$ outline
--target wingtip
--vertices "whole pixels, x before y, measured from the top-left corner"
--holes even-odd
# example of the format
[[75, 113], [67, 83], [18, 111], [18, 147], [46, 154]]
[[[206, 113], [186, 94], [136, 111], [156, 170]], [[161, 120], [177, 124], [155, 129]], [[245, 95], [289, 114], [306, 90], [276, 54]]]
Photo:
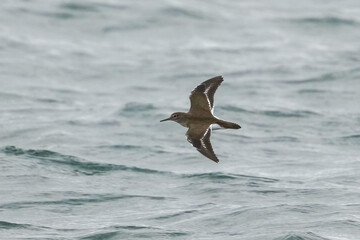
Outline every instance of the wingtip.
[[213, 78], [218, 78], [222, 80], [223, 82], [224, 79], [222, 75], [219, 75]]
[[208, 159], [210, 159], [216, 163], [219, 163], [219, 160], [216, 155], [211, 158]]
[[220, 82], [224, 81], [224, 79], [222, 75], [218, 75], [218, 76], [213, 77], [207, 80], [217, 80], [218, 79], [222, 81]]

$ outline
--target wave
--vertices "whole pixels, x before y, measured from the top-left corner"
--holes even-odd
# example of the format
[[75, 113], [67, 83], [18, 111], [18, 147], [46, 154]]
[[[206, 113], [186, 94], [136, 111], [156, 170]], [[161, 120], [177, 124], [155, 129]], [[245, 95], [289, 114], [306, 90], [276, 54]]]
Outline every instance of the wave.
[[166, 16], [177, 17], [181, 17], [195, 19], [203, 19], [203, 15], [202, 15], [198, 12], [192, 11], [184, 8], [176, 7], [166, 7], [161, 10], [160, 16], [162, 15]]
[[23, 156], [29, 158], [37, 159], [46, 164], [57, 164], [64, 167], [70, 167], [73, 173], [79, 174], [90, 175], [95, 175], [113, 171], [128, 171], [141, 173], [152, 174], [168, 174], [171, 172], [160, 171], [151, 169], [135, 167], [123, 165], [112, 164], [106, 163], [90, 162], [71, 155], [66, 155], [59, 153], [47, 150], [37, 150], [29, 149], [31, 150], [26, 150], [12, 146], [7, 146], [1, 149], [2, 152], [8, 155]]
[[57, 99], [49, 98], [35, 98], [36, 101], [44, 103], [51, 103], [49, 104], [56, 103], [64, 103], [66, 102]]
[[302, 80], [286, 81], [286, 83], [294, 84], [298, 84], [311, 83], [326, 82], [333, 81], [340, 78], [341, 73], [327, 73], [319, 76], [305, 79]]
[[220, 109], [235, 112], [247, 113], [252, 114], [257, 114], [275, 117], [307, 117], [313, 115], [320, 115], [317, 113], [312, 111], [304, 110], [294, 110], [287, 111], [281, 110], [272, 110], [256, 111], [252, 111], [241, 108], [234, 106], [229, 105], [225, 105], [223, 106], [219, 106]]
[[168, 214], [153, 218], [156, 220], [172, 219], [170, 218], [172, 218], [184, 216], [190, 214], [197, 212], [199, 211], [196, 210], [188, 210], [179, 212], [176, 213]]
[[319, 115], [319, 114], [312, 111], [304, 110], [286, 111], [288, 112], [276, 110], [265, 110], [267, 111], [263, 111], [260, 113], [267, 116], [276, 117], [284, 117], [289, 118], [294, 117], [298, 118], [299, 117], [306, 117], [314, 115]]
[[60, 6], [60, 8], [67, 10], [82, 12], [94, 12], [98, 11], [94, 4], [77, 3], [73, 2], [69, 2], [67, 3], [62, 3]]
[[249, 113], [254, 113], [254, 112], [247, 110], [243, 108], [238, 107], [230, 105], [225, 105], [217, 107], [223, 110], [234, 112]]
[[[8, 155], [20, 156], [39, 160], [41, 164], [55, 164], [66, 169], [69, 174], [98, 175], [104, 174], [115, 171], [122, 171], [140, 173], [146, 174], [165, 175], [177, 178], [185, 178], [210, 181], [229, 181], [236, 180], [249, 181], [253, 183], [263, 182], [268, 183], [278, 182], [279, 180], [272, 178], [260, 177], [247, 175], [219, 172], [197, 173], [176, 173], [168, 171], [164, 171], [138, 167], [112, 164], [92, 162], [89, 162], [71, 155], [66, 155], [47, 150], [26, 150], [12, 146], [8, 146], [1, 149], [2, 152]], [[29, 202], [15, 203], [14, 207], [16, 207], [37, 204], [82, 204], [88, 202], [106, 201], [115, 199], [140, 197], [145, 198], [150, 198], [158, 200], [162, 199], [161, 197], [157, 197], [136, 195], [122, 195], [118, 196], [108, 195], [83, 195], [78, 198], [73, 198], [57, 201], [33, 202]], [[130, 147], [120, 145], [117, 147]], [[5, 207], [12, 207], [10, 204]]]
[[225, 180], [240, 179], [244, 179], [262, 182], [278, 182], [279, 180], [271, 178], [261, 177], [254, 176], [248, 175], [237, 174], [218, 172], [209, 172], [211, 173], [207, 173], [187, 174], [183, 174], [184, 177], [191, 178], [207, 179], [212, 180]]
[[337, 139], [336, 143], [339, 144], [339, 143], [341, 144], [345, 144], [356, 145], [360, 144], [360, 134], [355, 134], [353, 135], [343, 136]]
[[289, 136], [278, 136], [276, 137], [264, 138], [264, 142], [299, 142], [300, 140], [298, 138]]
[[27, 224], [21, 224], [15, 223], [4, 221], [0, 221], [0, 229], [31, 229], [35, 228], [34, 226]]
[[119, 231], [111, 231], [109, 232], [97, 233], [81, 237], [78, 239], [87, 240], [98, 240], [115, 239], [113, 238], [119, 235]]
[[94, 121], [86, 120], [70, 120], [66, 121], [67, 124], [77, 126], [99, 126], [97, 125], [104, 126], [117, 126], [121, 125], [120, 121], [116, 120], [92, 120]]
[[341, 18], [329, 16], [330, 17], [315, 17], [301, 18], [293, 20], [290, 21], [301, 24], [309, 24], [331, 26], [351, 25], [356, 25], [359, 23], [355, 21], [350, 19]]
[[356, 139], [360, 140], [360, 134], [356, 135], [352, 135], [341, 137], [344, 139]]
[[[89, 234], [81, 237], [78, 239], [85, 240], [97, 240], [102, 239], [100, 240], [112, 239], [116, 238], [117, 239], [132, 239], [134, 238], [139, 239], [146, 238], [153, 239], [151, 238], [157, 239], [170, 238], [175, 237], [179, 237], [188, 235], [188, 233], [176, 231], [160, 229], [159, 228], [147, 227], [129, 226], [132, 228], [126, 227], [115, 227], [115, 229], [120, 228], [120, 230], [104, 230], [99, 233]], [[133, 231], [126, 231], [131, 230]]]
[[145, 29], [149, 26], [147, 24], [143, 23], [132, 23], [124, 25], [126, 24], [111, 25], [103, 27], [102, 30], [105, 33], [120, 32], [128, 30], [136, 30]]
[[101, 148], [115, 149], [126, 150], [130, 150], [141, 149], [142, 147], [143, 146], [133, 145], [126, 145], [128, 144], [123, 145], [119, 144], [114, 144], [116, 145], [103, 145], [98, 147]]
[[299, 94], [316, 94], [323, 93], [327, 92], [325, 90], [315, 89], [301, 89], [297, 91]]
[[68, 19], [76, 17], [72, 14], [65, 12], [61, 11], [59, 12], [43, 11], [35, 10], [28, 8], [22, 7], [14, 10], [15, 13], [28, 14], [32, 14], [32, 15], [48, 17], [52, 18], [63, 19]]
[[138, 112], [146, 112], [151, 110], [155, 110], [157, 108], [152, 104], [145, 104], [133, 102], [128, 102], [130, 103], [126, 103], [124, 107], [122, 108], [121, 113], [128, 114], [130, 114]]
[[97, 7], [93, 4], [76, 3], [72, 3], [68, 2], [70, 3], [63, 3], [59, 5], [59, 7], [58, 11], [43, 11], [35, 10], [37, 11], [31, 10], [24, 10], [27, 12], [36, 15], [52, 18], [63, 20], [72, 19], [78, 17], [78, 14], [83, 13], [90, 13], [90, 12], [94, 13], [99, 11]]
[[328, 238], [324, 238], [317, 235], [311, 232], [306, 232], [308, 233], [290, 233], [284, 236], [273, 239], [275, 240], [329, 240]]
[[24, 96], [23, 96], [19, 94], [8, 92], [0, 92], [0, 98], [4, 98], [3, 99], [8, 101], [10, 100], [17, 99], [24, 99], [28, 97]]
[[[254, 176], [237, 174], [220, 172], [198, 173], [185, 174], [181, 173], [175, 173], [170, 171], [166, 171], [122, 165], [106, 163], [90, 162], [71, 155], [67, 155], [47, 150], [34, 150], [32, 149], [26, 150], [12, 146], [6, 146], [0, 150], [7, 155], [21, 156], [32, 159], [37, 159], [43, 164], [56, 164], [62, 167], [70, 168], [70, 173], [89, 175], [97, 175], [104, 174], [108, 172], [119, 171], [124, 171], [147, 174], [165, 175], [183, 178], [191, 178], [215, 180], [249, 179], [254, 181], [269, 182], [276, 182], [279, 180], [275, 179]], [[122, 148], [136, 148], [136, 146], [128, 145], [115, 145], [109, 147]]]
[[64, 12], [33, 12], [33, 14], [38, 15], [40, 15], [46, 17], [58, 19], [65, 20], [72, 19], [76, 17], [75, 15], [70, 13]]
[[360, 68], [353, 68], [348, 70], [333, 72], [325, 73], [318, 76], [308, 78], [300, 80], [293, 80], [285, 81], [285, 83], [290, 84], [298, 84], [315, 83], [319, 83], [335, 81], [341, 80], [342, 81], [346, 79], [355, 79], [359, 78]]
[[143, 195], [139, 195], [123, 194], [119, 195], [105, 194], [83, 194], [78, 197], [61, 199], [59, 200], [35, 201], [25, 201], [9, 203], [1, 205], [0, 204], [0, 208], [5, 209], [14, 209], [27, 208], [35, 206], [44, 205], [46, 206], [51, 205], [84, 205], [90, 203], [99, 203], [115, 201], [125, 199], [145, 199], [150, 200], [161, 201], [166, 200], [171, 198], [161, 196]]
[[354, 135], [337, 136], [339, 137], [329, 138], [324, 138], [324, 142], [325, 141], [328, 143], [335, 145], [350, 145], [348, 146], [355, 145], [359, 145], [360, 143], [360, 134], [352, 134]]

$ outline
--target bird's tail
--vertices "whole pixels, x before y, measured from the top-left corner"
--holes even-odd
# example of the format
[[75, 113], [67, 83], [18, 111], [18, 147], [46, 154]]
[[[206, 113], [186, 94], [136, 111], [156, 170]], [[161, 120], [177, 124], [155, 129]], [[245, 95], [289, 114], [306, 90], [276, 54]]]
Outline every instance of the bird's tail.
[[241, 126], [235, 123], [230, 122], [222, 120], [221, 121], [220, 119], [215, 122], [215, 123], [219, 125], [220, 127], [224, 128], [233, 129], [237, 129], [241, 128]]

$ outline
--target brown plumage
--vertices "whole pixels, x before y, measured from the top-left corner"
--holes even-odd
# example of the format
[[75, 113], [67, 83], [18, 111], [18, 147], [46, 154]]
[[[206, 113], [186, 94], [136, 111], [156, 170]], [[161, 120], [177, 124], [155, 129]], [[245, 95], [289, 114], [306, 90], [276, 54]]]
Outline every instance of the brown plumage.
[[219, 161], [214, 152], [210, 141], [211, 131], [211, 124], [218, 124], [221, 128], [237, 129], [242, 128], [238, 124], [222, 120], [217, 118], [213, 115], [214, 103], [214, 95], [218, 87], [223, 81], [222, 76], [218, 76], [205, 81], [197, 86], [191, 93], [189, 97], [191, 104], [189, 111], [187, 113], [181, 112], [174, 112], [169, 118], [159, 121], [161, 122], [171, 120], [176, 122], [183, 126], [188, 128], [186, 135], [189, 142], [202, 154], [215, 162], [219, 162]]

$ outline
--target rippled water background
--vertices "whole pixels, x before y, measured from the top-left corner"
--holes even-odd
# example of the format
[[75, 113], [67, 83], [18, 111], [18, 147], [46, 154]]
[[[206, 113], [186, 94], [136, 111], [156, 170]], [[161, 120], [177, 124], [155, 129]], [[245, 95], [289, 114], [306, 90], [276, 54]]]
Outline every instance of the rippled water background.
[[[360, 235], [360, 5], [359, 1], [267, 1], [124, 1], [106, 0], [76, 1], [16, 1], [4, 0], [0, 5], [0, 239], [183, 239], [358, 240]], [[223, 75], [225, 80], [217, 92], [215, 115], [239, 123], [243, 129], [213, 131], [212, 143], [221, 163], [216, 164], [202, 156], [186, 141], [184, 128], [174, 123], [158, 121], [175, 111], [186, 111], [189, 105], [188, 94], [198, 83], [217, 75]]]

